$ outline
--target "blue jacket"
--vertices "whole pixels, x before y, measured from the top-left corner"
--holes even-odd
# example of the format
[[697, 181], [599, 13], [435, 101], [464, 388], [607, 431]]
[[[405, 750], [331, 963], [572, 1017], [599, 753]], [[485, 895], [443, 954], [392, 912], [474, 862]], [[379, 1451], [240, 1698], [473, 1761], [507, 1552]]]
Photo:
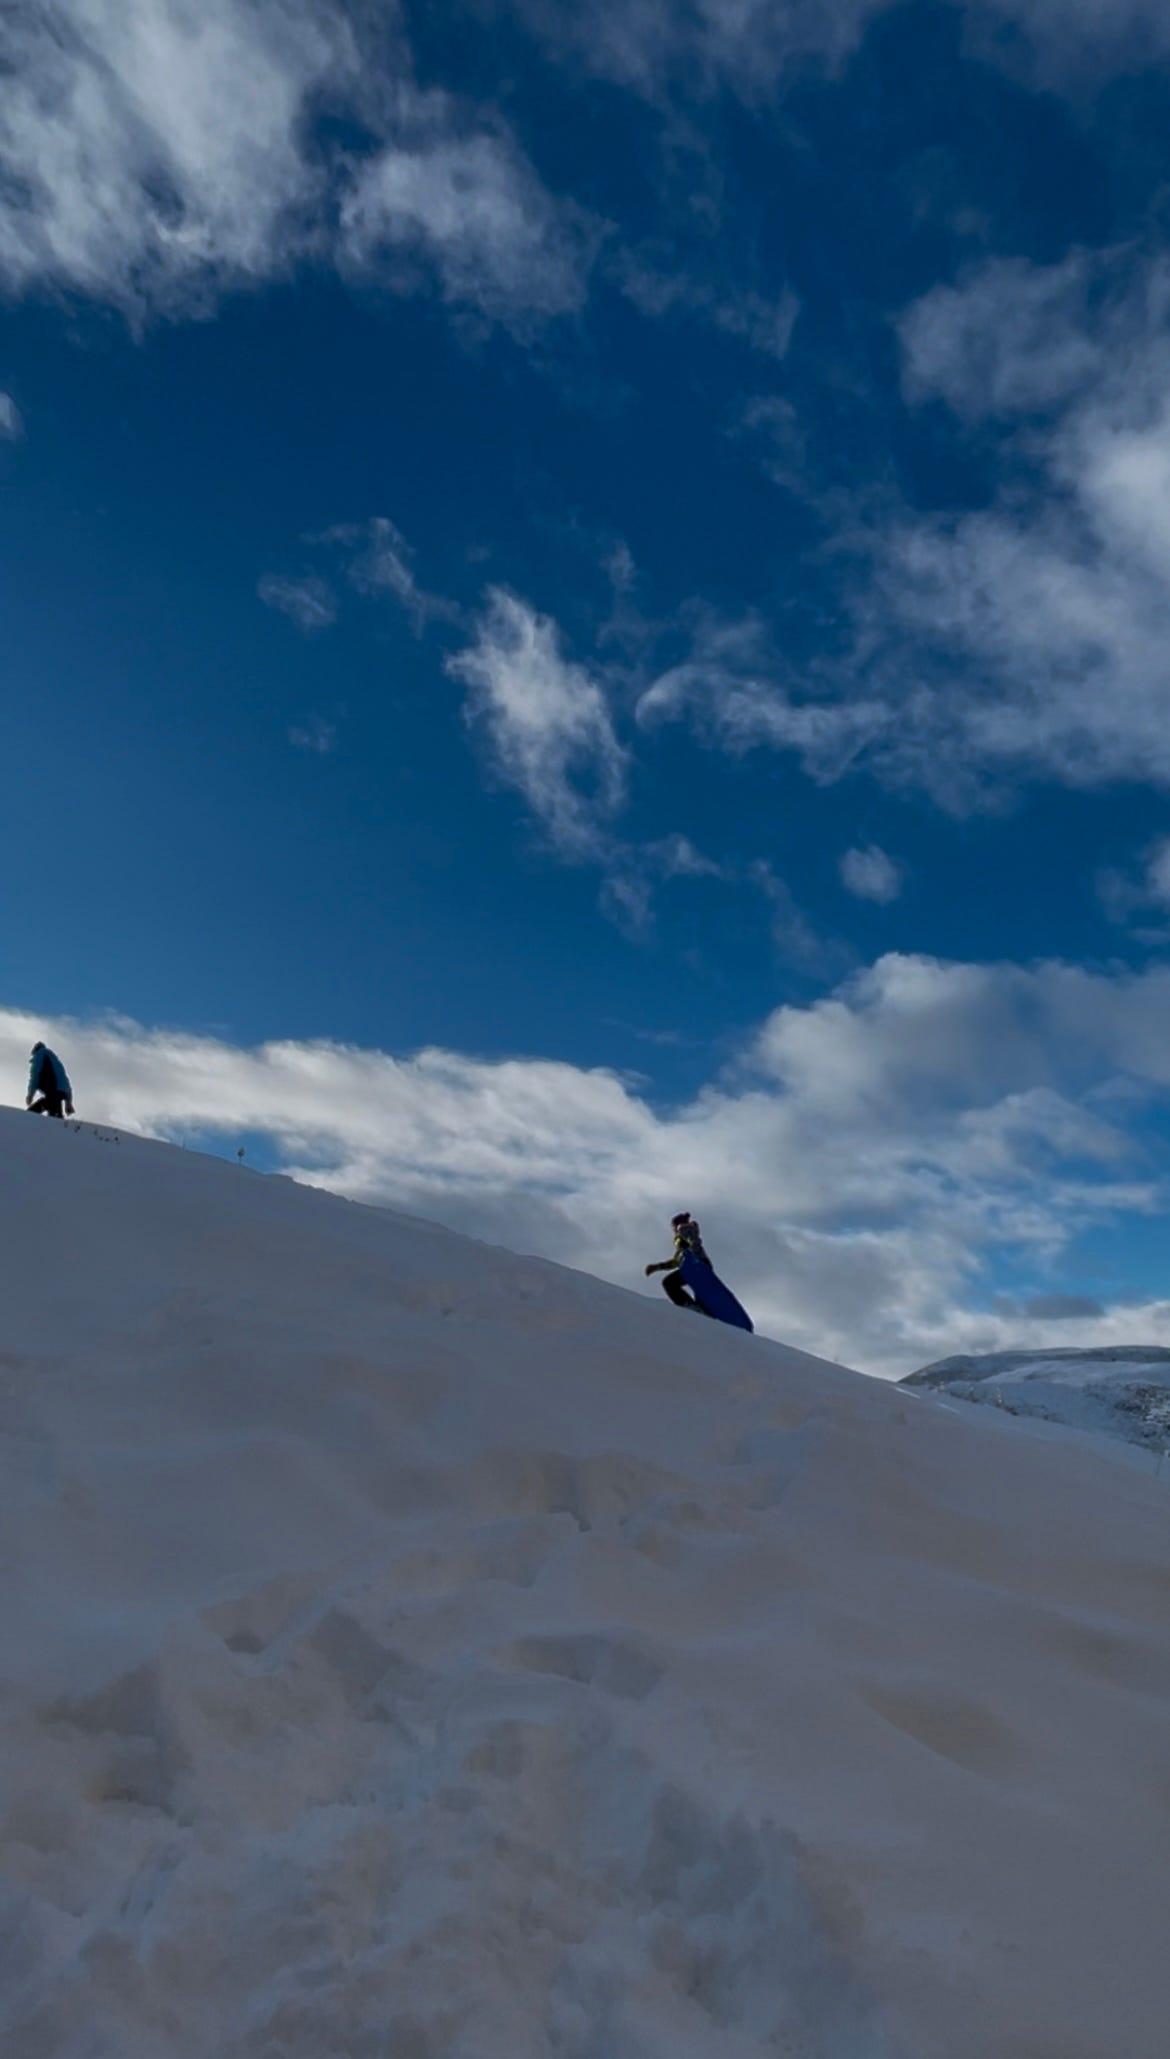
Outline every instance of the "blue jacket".
[[47, 1067], [50, 1071], [57, 1090], [65, 1100], [72, 1100], [72, 1090], [68, 1075], [60, 1059], [48, 1047], [31, 1054], [27, 1094], [30, 1098], [43, 1091], [48, 1083], [42, 1077]]
[[675, 1232], [674, 1252], [670, 1263], [672, 1268], [679, 1266], [688, 1255], [692, 1255], [709, 1267], [711, 1262], [702, 1243], [699, 1224], [691, 1220], [679, 1227]]

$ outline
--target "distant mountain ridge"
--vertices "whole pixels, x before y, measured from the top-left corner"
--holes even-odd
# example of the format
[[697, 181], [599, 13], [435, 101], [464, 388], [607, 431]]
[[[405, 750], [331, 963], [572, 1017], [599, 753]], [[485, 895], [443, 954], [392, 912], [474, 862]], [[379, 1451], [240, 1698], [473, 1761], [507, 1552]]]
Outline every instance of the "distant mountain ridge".
[[952, 1356], [907, 1376], [900, 1385], [946, 1392], [956, 1398], [999, 1407], [1009, 1413], [1057, 1422], [1079, 1429], [1103, 1432], [1155, 1451], [1170, 1447], [1170, 1348], [1151, 1345], [1122, 1345], [1091, 1348], [1050, 1348]]

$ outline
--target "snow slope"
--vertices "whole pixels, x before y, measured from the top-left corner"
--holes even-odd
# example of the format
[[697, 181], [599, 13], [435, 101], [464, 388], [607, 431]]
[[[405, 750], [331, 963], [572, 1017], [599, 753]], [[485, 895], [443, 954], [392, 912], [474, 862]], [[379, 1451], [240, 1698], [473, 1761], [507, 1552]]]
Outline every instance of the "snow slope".
[[1170, 1446], [1170, 1349], [1153, 1346], [1120, 1346], [1095, 1349], [1053, 1349], [956, 1356], [925, 1367], [899, 1384], [946, 1393], [963, 1400], [987, 1403], [1016, 1415], [1031, 1417], [1096, 1434], [1107, 1434], [1160, 1453]]
[[1166, 2059], [1165, 1931], [1170, 1897], [1170, 1497], [1154, 1480], [716, 1326], [563, 1269], [167, 1147], [0, 1113], [0, 1478], [3, 1735], [0, 2044], [15, 2059], [1115, 2059]]

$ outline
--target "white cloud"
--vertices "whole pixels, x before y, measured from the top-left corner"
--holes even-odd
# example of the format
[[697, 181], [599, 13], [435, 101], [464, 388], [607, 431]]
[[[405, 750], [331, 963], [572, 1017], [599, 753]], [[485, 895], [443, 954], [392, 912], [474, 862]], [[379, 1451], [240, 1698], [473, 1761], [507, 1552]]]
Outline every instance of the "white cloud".
[[[376, 275], [405, 291], [436, 279], [445, 298], [514, 328], [578, 307], [599, 231], [584, 211], [554, 200], [500, 122], [416, 86], [394, 7], [373, 18], [330, 0], [119, 0], [48, 0], [0, 15], [0, 274], [10, 295], [49, 290], [80, 294], [122, 308], [131, 319], [208, 312], [223, 292], [285, 276], [302, 261], [335, 263], [354, 280]], [[325, 144], [315, 126], [322, 114], [343, 116], [373, 139], [362, 156]]]
[[964, 770], [1041, 772], [1082, 786], [1119, 778], [1170, 783], [1170, 734], [1164, 718], [1165, 653], [1170, 630], [1170, 375], [1170, 268], [1161, 259], [1138, 270], [1122, 254], [1072, 258], [1046, 272], [998, 263], [913, 308], [903, 326], [911, 388], [920, 398], [935, 394], [971, 423], [997, 422], [1007, 482], [996, 506], [951, 520], [900, 521], [876, 541], [878, 575], [865, 620], [875, 644], [887, 643], [887, 683], [895, 667], [907, 675], [906, 637], [917, 643], [919, 696], [903, 696], [903, 727], [889, 760], [920, 778]]
[[[417, 85], [399, 8], [360, 9], [332, 0], [45, 0], [0, 12], [0, 276], [9, 295], [56, 290], [119, 306], [131, 319], [208, 312], [224, 292], [282, 277], [303, 261], [336, 264], [357, 280], [374, 275], [400, 291], [434, 283], [448, 302], [517, 331], [580, 308], [605, 225], [571, 199], [552, 195], [498, 115]], [[770, 91], [793, 63], [841, 64], [889, 0], [603, 0], [584, 11], [569, 0], [518, 0], [521, 14], [547, 45], [652, 99], [729, 87], [749, 99]], [[985, 0], [967, 16], [993, 33], [1010, 16], [1049, 60], [1130, 63], [1170, 47], [1170, 22], [1160, 0]], [[749, 288], [712, 303], [712, 319], [766, 353], [784, 354], [794, 303]], [[336, 141], [341, 123], [368, 139], [362, 151]]]
[[258, 582], [257, 591], [259, 597], [265, 604], [286, 615], [305, 633], [312, 633], [332, 625], [337, 615], [336, 599], [328, 582], [317, 575], [311, 574], [298, 579], [267, 575]]
[[845, 852], [840, 861], [841, 878], [847, 890], [856, 897], [887, 905], [899, 897], [903, 884], [902, 868], [877, 845], [853, 848]]
[[1103, 266], [1087, 253], [1078, 253], [1049, 268], [1037, 268], [1021, 259], [997, 260], [974, 272], [960, 285], [939, 285], [910, 307], [900, 324], [906, 390], [911, 399], [940, 398], [967, 419], [1044, 410], [1068, 401], [1099, 378], [1108, 345], [1105, 333], [1096, 333], [1090, 306], [1095, 292], [1107, 284]]
[[606, 823], [624, 799], [627, 754], [617, 739], [605, 691], [586, 668], [563, 657], [557, 625], [514, 594], [493, 587], [470, 647], [447, 659], [448, 670], [468, 686], [470, 716], [486, 733], [496, 771], [523, 795], [556, 847], [571, 857], [598, 857], [606, 852]]
[[730, 1068], [677, 1110], [660, 1112], [621, 1076], [535, 1058], [488, 1062], [433, 1048], [405, 1058], [329, 1044], [274, 1043], [249, 1051], [212, 1038], [142, 1030], [129, 1023], [79, 1025], [0, 1010], [0, 1068], [18, 1098], [32, 1038], [43, 1035], [66, 1056], [84, 1116], [168, 1136], [266, 1134], [282, 1164], [335, 1191], [419, 1211], [486, 1237], [640, 1285], [643, 1259], [665, 1255], [668, 1215], [686, 1205], [702, 1218], [714, 1257], [769, 1333], [872, 1369], [900, 1373], [956, 1350], [1036, 1343], [1170, 1340], [1170, 1303], [1077, 1318], [998, 1304], [984, 1285], [997, 1254], [1032, 1274], [1031, 1299], [1079, 1290], [1062, 1257], [1081, 1230], [1162, 1206], [1142, 1132], [1150, 1103], [1170, 1096], [1170, 972], [1105, 976], [1066, 966], [961, 965], [890, 955], [811, 1006], [778, 1009]]
[[[1048, 270], [1000, 260], [924, 297], [901, 321], [907, 395], [917, 404], [944, 403], [999, 467], [999, 497], [973, 511], [921, 516], [886, 502], [859, 515], [833, 496], [821, 511], [838, 522], [833, 543], [843, 576], [843, 637], [797, 671], [752, 623], [700, 628], [687, 659], [653, 684], [639, 705], [642, 720], [687, 715], [729, 752], [761, 746], [797, 751], [813, 777], [832, 780], [861, 763], [888, 784], [921, 786], [955, 810], [982, 804], [1026, 777], [1085, 787], [1120, 780], [1170, 786], [1170, 727], [1165, 720], [1165, 666], [1170, 634], [1170, 263], [1121, 251], [1072, 256]], [[799, 453], [775, 472], [789, 485]], [[765, 408], [755, 424], [771, 436], [773, 413]]]
[[[118, 306], [133, 320], [210, 312], [222, 294], [282, 277], [302, 263], [333, 264], [358, 283], [372, 277], [400, 292], [434, 287], [454, 307], [517, 332], [580, 309], [607, 225], [571, 197], [552, 194], [498, 113], [418, 85], [399, 7], [360, 10], [336, 0], [120, 0], [47, 0], [0, 14], [0, 276], [9, 295], [56, 290]], [[749, 99], [770, 91], [793, 63], [841, 64], [891, 0], [603, 0], [585, 12], [565, 0], [520, 0], [521, 13], [546, 44], [653, 99], [729, 87]], [[1145, 0], [983, 0], [978, 17], [993, 27], [1012, 15], [1044, 52], [1092, 51], [1098, 63], [1160, 52], [1170, 41], [1163, 8]], [[696, 287], [692, 269], [634, 258], [627, 287], [642, 305], [702, 304], [712, 322], [770, 356], [785, 353], [796, 301], [753, 285]], [[364, 144], [341, 144], [343, 124]]]
[[435, 274], [444, 298], [472, 308], [490, 319], [525, 328], [532, 320], [574, 312], [582, 305], [600, 227], [583, 209], [553, 200], [514, 144], [502, 134], [478, 133], [456, 135], [439, 131], [389, 146], [358, 167], [341, 209], [341, 261], [362, 271], [384, 268], [391, 283], [411, 282], [403, 263], [421, 262]]
[[0, 162], [6, 174], [0, 211], [0, 270], [15, 293], [46, 284], [112, 301], [132, 312], [197, 307], [227, 285], [265, 278], [284, 270], [302, 246], [320, 198], [320, 173], [302, 149], [301, 124], [310, 98], [354, 78], [355, 43], [339, 12], [309, 4], [252, 8], [230, 0], [134, 0], [50, 0], [48, 5], [6, 11], [1, 37], [7, 79], [0, 100]]
[[0, 391], [0, 441], [18, 441], [23, 435], [24, 429], [23, 419], [15, 401], [10, 394]]

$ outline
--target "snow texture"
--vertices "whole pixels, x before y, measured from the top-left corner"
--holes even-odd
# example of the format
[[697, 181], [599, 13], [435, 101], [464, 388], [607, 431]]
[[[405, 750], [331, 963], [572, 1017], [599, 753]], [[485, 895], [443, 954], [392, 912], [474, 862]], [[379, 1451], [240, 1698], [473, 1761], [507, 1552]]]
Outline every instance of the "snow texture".
[[886, 1386], [562, 1269], [176, 1148], [0, 1113], [0, 1497], [4, 1534], [0, 2047], [21, 2059], [948, 2059], [1166, 2059], [1165, 1919], [1170, 1900], [1170, 1504], [1165, 1486], [1071, 1444], [1038, 1444], [1021, 1425]]
[[1033, 1418], [1087, 1432], [1113, 1436], [1160, 1454], [1170, 1447], [1170, 1349], [1156, 1346], [1119, 1346], [1094, 1349], [1025, 1350], [948, 1358], [909, 1376], [901, 1385], [945, 1392], [961, 1400], [989, 1403], [1014, 1415]]

